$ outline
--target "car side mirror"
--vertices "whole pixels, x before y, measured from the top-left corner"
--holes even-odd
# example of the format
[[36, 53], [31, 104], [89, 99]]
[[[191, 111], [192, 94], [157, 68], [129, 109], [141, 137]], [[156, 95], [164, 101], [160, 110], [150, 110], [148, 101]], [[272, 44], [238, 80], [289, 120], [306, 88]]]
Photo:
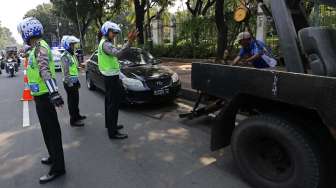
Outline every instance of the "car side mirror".
[[154, 65], [161, 64], [162, 62], [162, 60], [160, 59], [154, 59], [153, 62]]

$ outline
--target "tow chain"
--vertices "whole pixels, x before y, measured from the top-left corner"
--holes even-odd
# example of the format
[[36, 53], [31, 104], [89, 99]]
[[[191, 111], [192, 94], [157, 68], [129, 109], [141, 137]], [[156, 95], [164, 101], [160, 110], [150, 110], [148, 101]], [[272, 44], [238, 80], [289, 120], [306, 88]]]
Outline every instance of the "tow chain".
[[279, 78], [277, 74], [275, 73], [277, 72], [272, 72], [274, 75], [273, 79], [273, 83], [272, 92], [273, 96], [276, 96], [274, 97], [278, 96], [278, 82]]

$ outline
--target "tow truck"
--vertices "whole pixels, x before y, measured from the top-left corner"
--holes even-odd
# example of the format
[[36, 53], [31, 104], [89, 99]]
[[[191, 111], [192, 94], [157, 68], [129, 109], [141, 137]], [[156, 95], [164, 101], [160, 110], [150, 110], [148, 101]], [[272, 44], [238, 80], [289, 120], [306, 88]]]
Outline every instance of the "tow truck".
[[[211, 134], [211, 149], [215, 151], [230, 145], [233, 153], [234, 159], [243, 176], [253, 187], [260, 188], [335, 188], [336, 166], [336, 47], [336, 30], [328, 27], [312, 27], [308, 20], [308, 14], [304, 7], [304, 0], [269, 0], [270, 6], [261, 5], [272, 19], [278, 35], [285, 66], [285, 70], [267, 70], [227, 65], [212, 64], [204, 62], [192, 64], [192, 88], [203, 94], [213, 96], [219, 99], [209, 108], [195, 109], [190, 115], [197, 115], [210, 113], [209, 109], [220, 110], [215, 123], [212, 127]], [[315, 0], [315, 2], [333, 7], [336, 6], [336, 0]], [[236, 120], [237, 115], [243, 112], [246, 118], [238, 124]], [[259, 4], [265, 1], [259, 0]]]

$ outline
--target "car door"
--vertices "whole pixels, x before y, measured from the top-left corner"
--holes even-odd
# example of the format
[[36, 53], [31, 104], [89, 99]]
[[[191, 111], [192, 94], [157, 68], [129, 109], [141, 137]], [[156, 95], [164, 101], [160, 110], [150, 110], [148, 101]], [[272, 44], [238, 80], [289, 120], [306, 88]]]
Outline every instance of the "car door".
[[95, 73], [96, 75], [95, 70], [97, 65], [95, 61], [94, 54], [90, 57], [90, 58], [87, 64], [87, 76], [94, 82], [96, 82], [96, 77]]
[[98, 54], [97, 52], [92, 56], [91, 61], [94, 65], [93, 69], [91, 70], [93, 70], [94, 84], [101, 89], [103, 89], [104, 91], [105, 87], [104, 80], [103, 76], [100, 71], [98, 65]]

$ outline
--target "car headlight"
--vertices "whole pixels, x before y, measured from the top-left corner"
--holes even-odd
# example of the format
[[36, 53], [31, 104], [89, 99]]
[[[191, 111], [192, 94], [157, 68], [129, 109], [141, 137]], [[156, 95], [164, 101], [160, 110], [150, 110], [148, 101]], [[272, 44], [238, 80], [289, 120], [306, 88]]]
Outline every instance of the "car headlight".
[[145, 89], [145, 88], [142, 82], [139, 80], [125, 77], [125, 78], [122, 79], [123, 84], [127, 89], [135, 91], [144, 91]]
[[179, 79], [177, 72], [176, 74], [175, 72], [172, 76], [172, 80], [174, 83], [178, 81]]

